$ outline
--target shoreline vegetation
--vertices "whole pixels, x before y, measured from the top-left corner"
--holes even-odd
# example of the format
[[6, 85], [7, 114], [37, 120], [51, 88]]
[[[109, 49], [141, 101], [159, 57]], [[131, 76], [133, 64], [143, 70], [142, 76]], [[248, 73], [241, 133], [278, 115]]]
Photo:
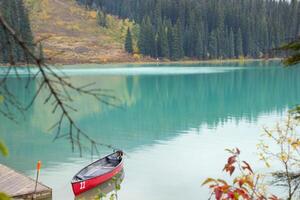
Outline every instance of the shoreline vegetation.
[[[261, 62], [278, 61], [282, 61], [283, 58], [273, 58], [265, 59], [259, 58], [261, 59], [249, 58], [241, 58], [239, 59], [222, 59], [202, 60], [181, 60], [177, 61], [163, 60], [158, 60], [158, 61], [153, 59], [153, 61], [138, 61], [130, 62], [126, 61], [122, 62], [99, 62], [81, 63], [75, 62], [77, 63], [71, 63], [73, 62], [67, 63], [49, 63], [50, 65], [61, 66], [82, 65], [87, 65], [87, 67], [91, 65], [103, 66], [108, 65], [119, 65], [117, 64], [124, 65], [138, 65], [157, 64], [161, 65], [168, 64], [216, 64], [235, 63], [239, 63], [241, 64], [253, 62]], [[29, 64], [23, 63], [18, 63], [14, 66], [19, 66], [19, 67], [23, 66], [27, 66]], [[0, 63], [1, 68], [2, 67], [6, 67], [11, 65], [9, 64]]]

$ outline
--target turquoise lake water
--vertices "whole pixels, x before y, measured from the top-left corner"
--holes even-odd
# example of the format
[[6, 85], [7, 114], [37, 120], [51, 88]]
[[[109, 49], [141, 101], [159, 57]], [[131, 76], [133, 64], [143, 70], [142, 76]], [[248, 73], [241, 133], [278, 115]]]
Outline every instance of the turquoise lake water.
[[[112, 144], [126, 152], [123, 183], [118, 194], [120, 200], [157, 200], [208, 199], [208, 189], [200, 185], [206, 177], [223, 177], [222, 170], [227, 157], [226, 148], [240, 147], [243, 156], [258, 170], [263, 170], [263, 164], [257, 163], [256, 145], [259, 141], [263, 126], [273, 126], [276, 122], [285, 118], [288, 109], [300, 103], [300, 68], [284, 68], [277, 62], [254, 62], [249, 64], [199, 65], [113, 65], [111, 69], [106, 65], [100, 70], [97, 65], [82, 66], [68, 66], [62, 69], [63, 74], [67, 74], [74, 85], [80, 85], [95, 82], [97, 87], [111, 90], [113, 95], [120, 99], [120, 108], [105, 105], [87, 96], [74, 94], [74, 105], [80, 111], [71, 113], [82, 129], [96, 140], [106, 144]], [[40, 181], [53, 188], [53, 199], [74, 199], [70, 183], [73, 175], [92, 160], [87, 150], [81, 158], [76, 150], [73, 154], [70, 143], [65, 139], [53, 140], [55, 132], [48, 129], [57, 121], [58, 116], [51, 113], [51, 105], [43, 104], [46, 94], [44, 90], [25, 116], [17, 116], [18, 125], [1, 116], [0, 137], [7, 143], [10, 153], [9, 158], [0, 158], [0, 162], [18, 170], [32, 177], [35, 175], [35, 164], [38, 159], [43, 161]], [[20, 78], [13, 75], [7, 80], [9, 86], [21, 102], [28, 102], [37, 88], [37, 80], [24, 89], [27, 81], [26, 71], [19, 70]], [[110, 153], [110, 149], [100, 148], [100, 156]]]

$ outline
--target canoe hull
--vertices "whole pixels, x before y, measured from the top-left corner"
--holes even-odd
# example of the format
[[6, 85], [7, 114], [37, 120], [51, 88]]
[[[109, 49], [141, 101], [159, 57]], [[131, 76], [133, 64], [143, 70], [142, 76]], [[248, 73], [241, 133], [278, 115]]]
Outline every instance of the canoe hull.
[[76, 182], [72, 183], [72, 187], [73, 191], [76, 196], [93, 188], [106, 181], [110, 179], [117, 174], [123, 169], [123, 162], [121, 162], [118, 166], [111, 171], [96, 177], [86, 180]]

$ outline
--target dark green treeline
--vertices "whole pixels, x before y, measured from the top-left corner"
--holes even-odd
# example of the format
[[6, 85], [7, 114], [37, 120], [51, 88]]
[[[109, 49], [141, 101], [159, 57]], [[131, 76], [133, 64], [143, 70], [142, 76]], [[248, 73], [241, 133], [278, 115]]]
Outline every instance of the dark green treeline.
[[171, 0], [77, 0], [80, 4], [84, 4], [86, 7], [95, 8], [122, 18], [129, 18], [140, 24], [140, 32], [138, 40], [138, 45], [141, 53], [145, 55], [149, 55], [153, 57], [167, 57], [174, 60], [182, 58], [185, 56], [202, 59], [225, 58], [235, 58], [244, 56], [256, 58], [266, 56], [273, 57], [275, 52], [270, 50], [295, 37], [299, 34], [300, 14], [300, 3], [296, 0], [289, 1], [281, 0]]
[[133, 44], [131, 32], [129, 28], [128, 28], [125, 40], [125, 50], [129, 53], [133, 53], [133, 46], [132, 42]]
[[[27, 12], [24, 6], [23, 0], [0, 0], [0, 9], [1, 13], [4, 18], [14, 30], [18, 33], [22, 40], [26, 42], [27, 46], [33, 50], [34, 48], [33, 41], [33, 37]], [[23, 62], [30, 62], [28, 55], [26, 55], [17, 42], [4, 30], [2, 26], [0, 26], [0, 63], [9, 63], [13, 64]]]

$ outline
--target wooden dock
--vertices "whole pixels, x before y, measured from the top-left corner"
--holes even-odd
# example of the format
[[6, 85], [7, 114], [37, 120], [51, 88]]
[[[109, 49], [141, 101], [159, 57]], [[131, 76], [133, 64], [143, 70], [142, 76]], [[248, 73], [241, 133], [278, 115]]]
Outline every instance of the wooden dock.
[[37, 184], [37, 187], [35, 195], [34, 194], [35, 184], [35, 180], [15, 171], [4, 165], [0, 164], [0, 192], [3, 192], [15, 199], [32, 199], [33, 195], [35, 196], [34, 199], [51, 199], [52, 197], [52, 189], [40, 183]]

